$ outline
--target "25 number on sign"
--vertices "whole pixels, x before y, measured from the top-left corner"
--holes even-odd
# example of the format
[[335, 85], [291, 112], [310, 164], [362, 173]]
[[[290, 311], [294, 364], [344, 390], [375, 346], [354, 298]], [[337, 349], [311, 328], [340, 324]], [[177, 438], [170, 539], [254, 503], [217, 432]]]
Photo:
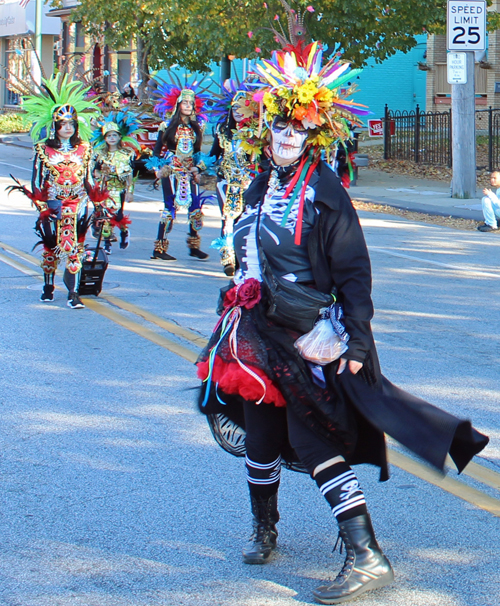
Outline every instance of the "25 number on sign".
[[468, 27], [467, 33], [465, 28], [461, 26], [457, 26], [452, 29], [452, 31], [457, 34], [453, 38], [453, 44], [478, 44], [481, 39], [479, 32], [479, 27]]

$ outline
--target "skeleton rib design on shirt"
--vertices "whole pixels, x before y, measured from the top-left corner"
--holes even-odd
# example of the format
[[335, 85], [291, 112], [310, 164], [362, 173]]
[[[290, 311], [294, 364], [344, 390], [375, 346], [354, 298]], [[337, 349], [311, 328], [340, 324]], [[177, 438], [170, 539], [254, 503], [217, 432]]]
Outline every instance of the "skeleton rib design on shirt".
[[[308, 236], [314, 225], [318, 212], [313, 205], [315, 192], [311, 187], [307, 187], [306, 191], [303, 215], [302, 240], [300, 245], [294, 244], [294, 236], [299, 208], [299, 197], [294, 201], [284, 227], [281, 226], [290, 198], [282, 198], [286, 190], [286, 185], [279, 185], [275, 188], [269, 188], [262, 204], [259, 234], [262, 247], [274, 272], [278, 275], [291, 281], [304, 283], [313, 282], [313, 277], [307, 247]], [[235, 227], [234, 236], [235, 249], [240, 268], [233, 279], [237, 285], [250, 277], [262, 281], [259, 265], [256, 238], [256, 229], [258, 214], [258, 207], [247, 206]]]

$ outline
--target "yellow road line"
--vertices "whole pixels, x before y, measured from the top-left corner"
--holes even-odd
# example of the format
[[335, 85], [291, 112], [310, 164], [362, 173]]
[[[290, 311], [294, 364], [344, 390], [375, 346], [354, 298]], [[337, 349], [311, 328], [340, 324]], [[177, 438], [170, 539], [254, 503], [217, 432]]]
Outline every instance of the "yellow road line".
[[497, 490], [500, 490], [500, 474], [473, 461], [471, 461], [462, 473], [476, 480]]
[[0, 260], [6, 264], [23, 273], [31, 276], [32, 277], [40, 277], [40, 275], [32, 269], [6, 255], [0, 253]]
[[[443, 476], [428, 467], [389, 447], [388, 456], [390, 463], [411, 474], [450, 493], [467, 502], [500, 518], [500, 500], [492, 497], [455, 479]], [[194, 363], [198, 357], [197, 353], [158, 334], [152, 330], [124, 317], [124, 316], [96, 300], [85, 297], [85, 303], [90, 309], [132, 332], [166, 349], [188, 361]], [[206, 340], [195, 333], [177, 325], [112, 295], [102, 295], [108, 302], [124, 310], [139, 316], [145, 320], [202, 347], [206, 344]], [[500, 474], [472, 461], [463, 472], [467, 476], [498, 490], [500, 489]], [[1, 253], [0, 260], [21, 272], [41, 280], [42, 276], [23, 264]], [[0, 247], [26, 259], [29, 263], [38, 264], [36, 258], [1, 242]]]
[[198, 357], [197, 353], [158, 334], [152, 330], [138, 323], [128, 319], [114, 310], [93, 299], [82, 297], [87, 307], [99, 314], [109, 319], [123, 327], [172, 352], [190, 362], [194, 364]]
[[10, 252], [15, 255], [20, 257], [33, 264], [39, 266], [40, 264], [38, 259], [32, 255], [31, 255], [12, 246], [2, 242], [0, 242], [0, 248]]
[[492, 497], [455, 479], [443, 476], [424, 465], [402, 454], [391, 449], [388, 449], [388, 457], [390, 463], [448, 492], [477, 507], [487, 511], [496, 517], [500, 517], [500, 500]]
[[108, 294], [101, 294], [100, 296], [116, 307], [132, 313], [141, 317], [145, 320], [162, 328], [167, 331], [180, 337], [196, 345], [201, 348], [205, 347], [208, 341], [204, 338], [193, 331], [182, 327], [170, 321], [164, 319], [122, 299]]

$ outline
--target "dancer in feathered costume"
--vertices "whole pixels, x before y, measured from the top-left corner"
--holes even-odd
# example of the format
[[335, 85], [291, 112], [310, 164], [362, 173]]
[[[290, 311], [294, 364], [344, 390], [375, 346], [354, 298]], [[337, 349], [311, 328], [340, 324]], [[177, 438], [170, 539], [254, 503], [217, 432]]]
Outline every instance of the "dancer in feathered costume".
[[[93, 175], [109, 193], [109, 198], [106, 202], [106, 208], [95, 209], [93, 230], [96, 236], [97, 224], [101, 227], [104, 240], [104, 247], [107, 253], [111, 253], [111, 242], [117, 240], [113, 233], [114, 226], [120, 229], [120, 240], [119, 245], [121, 249], [126, 249], [129, 244], [129, 226], [131, 222], [130, 218], [124, 215], [124, 208], [125, 202], [131, 202], [133, 198], [134, 183], [132, 162], [136, 152], [140, 152], [140, 146], [135, 137], [138, 133], [143, 132], [138, 121], [134, 115], [129, 112], [110, 112], [93, 133], [92, 141], [96, 153], [93, 159]], [[107, 217], [109, 210], [113, 212], [113, 216]]]
[[250, 184], [256, 173], [264, 139], [259, 142], [254, 139], [250, 146], [248, 133], [249, 129], [255, 130], [258, 124], [258, 104], [253, 100], [250, 88], [244, 83], [239, 83], [234, 80], [226, 80], [221, 88], [221, 93], [216, 95], [217, 101], [210, 110], [211, 114], [219, 118], [215, 133], [211, 154], [220, 160], [217, 187], [217, 195], [222, 217], [221, 237], [212, 243], [212, 247], [220, 250], [220, 259], [226, 275], [233, 276], [235, 269], [235, 259], [233, 241], [233, 224], [243, 211], [244, 205], [243, 194]]
[[209, 98], [196, 81], [191, 84], [173, 80], [172, 83], [160, 82], [154, 94], [158, 101], [154, 109], [164, 120], [160, 126], [156, 145], [153, 154], [153, 158], [146, 163], [146, 167], [155, 169], [157, 177], [161, 178], [164, 202], [164, 209], [161, 214], [157, 236], [151, 258], [174, 261], [175, 257], [167, 253], [169, 245], [168, 236], [172, 228], [178, 208], [187, 208], [189, 227], [187, 242], [190, 257], [200, 260], [207, 260], [208, 254], [200, 250], [201, 240], [199, 233], [203, 226], [203, 218], [199, 188], [200, 175], [207, 166], [201, 158], [201, 148], [206, 119], [204, 112], [205, 105]]
[[[60, 259], [65, 258], [64, 282], [68, 290], [68, 306], [74, 309], [84, 307], [78, 295], [79, 276], [82, 265], [85, 235], [89, 224], [87, 187], [93, 183], [90, 171], [92, 148], [88, 141], [91, 131], [90, 121], [99, 115], [93, 102], [85, 98], [86, 89], [79, 81], [70, 81], [68, 75], [59, 74], [49, 79], [44, 79], [36, 94], [24, 96], [23, 106], [33, 122], [31, 135], [35, 143], [35, 152], [31, 199], [40, 213], [35, 229], [40, 236], [43, 247], [41, 266], [44, 272], [45, 281], [41, 300], [47, 303], [54, 300], [54, 276]], [[41, 132], [45, 130], [50, 136], [39, 142]]]

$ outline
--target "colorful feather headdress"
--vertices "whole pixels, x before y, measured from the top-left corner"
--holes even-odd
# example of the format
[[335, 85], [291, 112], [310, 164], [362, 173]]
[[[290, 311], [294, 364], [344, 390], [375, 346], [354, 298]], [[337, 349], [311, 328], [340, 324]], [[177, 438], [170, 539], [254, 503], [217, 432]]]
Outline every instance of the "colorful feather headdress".
[[348, 99], [356, 89], [350, 82], [362, 71], [358, 69], [351, 70], [348, 62], [339, 61], [337, 56], [323, 64], [323, 51], [321, 43], [315, 42], [304, 47], [300, 41], [296, 46], [288, 45], [282, 50], [274, 52], [270, 60], [264, 60], [255, 66], [255, 71], [260, 83], [253, 98], [261, 104], [261, 115], [267, 125], [271, 124], [275, 116], [279, 115], [302, 123], [309, 131], [308, 143], [315, 147], [328, 148], [336, 143], [350, 138], [350, 126], [361, 124], [361, 118], [371, 113], [367, 108]]
[[216, 118], [218, 122], [225, 120], [230, 112], [232, 105], [236, 102], [242, 103], [249, 108], [248, 114], [258, 113], [258, 105], [253, 99], [253, 89], [246, 81], [240, 82], [235, 79], [226, 79], [223, 84], [216, 83], [221, 92], [213, 93], [213, 102], [208, 112], [212, 116]]
[[177, 75], [172, 72], [169, 72], [170, 83], [156, 77], [157, 89], [152, 93], [152, 97], [156, 102], [153, 110], [161, 116], [163, 120], [170, 118], [175, 111], [179, 102], [184, 98], [188, 98], [194, 101], [194, 110], [196, 115], [201, 119], [206, 120], [205, 112], [212, 97], [207, 92], [208, 88], [202, 88], [201, 85], [207, 76], [203, 76], [201, 80], [194, 79], [190, 82], [187, 75], [183, 84]]
[[65, 116], [71, 115], [70, 119], [78, 119], [79, 135], [82, 140], [88, 141], [92, 132], [91, 120], [97, 118], [100, 112], [94, 102], [86, 98], [87, 89], [80, 81], [70, 81], [69, 76], [60, 73], [48, 79], [42, 79], [42, 84], [38, 93], [24, 96], [23, 101], [23, 108], [33, 122], [31, 133], [33, 141], [39, 142], [41, 132], [45, 127], [47, 135], [53, 131], [55, 120], [66, 119], [61, 113], [62, 109]]
[[114, 131], [119, 133], [121, 138], [121, 142], [139, 152], [141, 151], [141, 147], [135, 137], [145, 131], [141, 127], [140, 123], [136, 116], [131, 112], [127, 111], [119, 111], [117, 112], [111, 112], [105, 117], [99, 121], [98, 128], [94, 129], [91, 141], [97, 149], [105, 144], [105, 135], [109, 132]]

